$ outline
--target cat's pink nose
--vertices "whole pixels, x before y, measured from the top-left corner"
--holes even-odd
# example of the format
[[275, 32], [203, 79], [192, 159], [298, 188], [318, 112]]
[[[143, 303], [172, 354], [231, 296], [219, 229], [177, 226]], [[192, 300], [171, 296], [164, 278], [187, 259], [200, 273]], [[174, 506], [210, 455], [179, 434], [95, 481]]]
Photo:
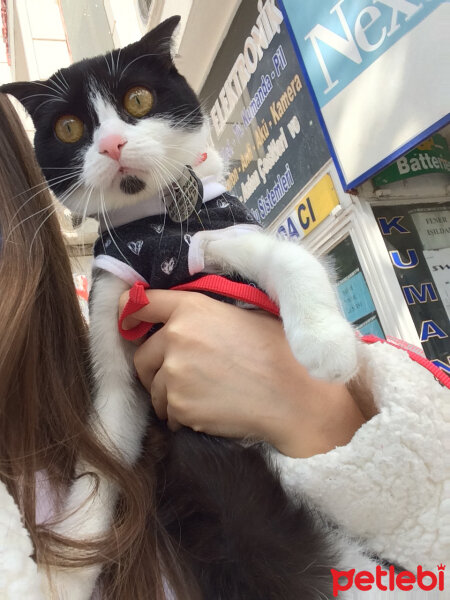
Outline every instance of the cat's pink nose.
[[111, 134], [101, 139], [99, 143], [99, 153], [108, 155], [111, 158], [117, 161], [120, 159], [121, 153], [123, 147], [128, 141], [120, 135], [115, 134]]

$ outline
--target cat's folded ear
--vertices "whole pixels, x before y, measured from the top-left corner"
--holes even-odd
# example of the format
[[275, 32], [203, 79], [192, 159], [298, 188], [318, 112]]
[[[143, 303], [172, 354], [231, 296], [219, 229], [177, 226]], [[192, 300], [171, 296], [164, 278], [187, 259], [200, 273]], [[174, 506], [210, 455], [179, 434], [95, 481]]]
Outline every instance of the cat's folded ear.
[[154, 54], [159, 56], [159, 58], [165, 62], [168, 67], [173, 66], [172, 56], [173, 36], [180, 22], [181, 18], [180, 16], [172, 16], [161, 23], [145, 35], [141, 39], [137, 44], [145, 49], [145, 52]]
[[0, 86], [0, 92], [14, 96], [18, 100], [19, 100], [33, 119], [36, 111], [50, 96], [49, 88], [53, 93], [56, 98], [57, 91], [53, 91], [45, 81], [26, 81], [24, 82], [14, 82], [6, 84]]

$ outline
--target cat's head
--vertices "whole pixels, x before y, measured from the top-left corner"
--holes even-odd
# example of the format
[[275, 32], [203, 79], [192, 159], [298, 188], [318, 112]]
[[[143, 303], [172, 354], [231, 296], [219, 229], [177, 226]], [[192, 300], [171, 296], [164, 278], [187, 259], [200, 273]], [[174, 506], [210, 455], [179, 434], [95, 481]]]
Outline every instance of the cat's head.
[[105, 208], [113, 209], [140, 202], [159, 193], [161, 189], [179, 178], [184, 165], [194, 165], [205, 150], [208, 127], [196, 96], [183, 77], [177, 71], [171, 58], [171, 40], [180, 17], [172, 17], [144, 36], [140, 41], [106, 55], [84, 60], [58, 71], [46, 81], [17, 82], [1, 86], [0, 91], [11, 94], [21, 102], [32, 117], [36, 129], [35, 138], [36, 155], [50, 186], [59, 199], [75, 212], [95, 216]]

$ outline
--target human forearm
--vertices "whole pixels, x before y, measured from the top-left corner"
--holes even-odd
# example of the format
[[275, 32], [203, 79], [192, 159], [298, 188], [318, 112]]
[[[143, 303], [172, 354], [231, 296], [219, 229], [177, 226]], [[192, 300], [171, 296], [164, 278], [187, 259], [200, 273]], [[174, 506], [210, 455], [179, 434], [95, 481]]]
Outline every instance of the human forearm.
[[364, 420], [356, 402], [344, 385], [327, 383], [310, 377], [307, 371], [294, 358], [288, 344], [280, 321], [265, 313], [244, 310], [195, 294], [155, 290], [149, 293], [150, 304], [135, 315], [145, 320], [167, 322], [163, 328], [140, 347], [136, 354], [135, 363], [142, 382], [151, 393], [153, 405], [159, 417], [167, 420], [173, 429], [183, 425], [215, 435], [266, 440], [283, 453], [295, 457], [304, 457], [323, 452], [348, 442]]
[[268, 432], [265, 436], [275, 448], [282, 453], [293, 458], [306, 458], [314, 455], [325, 453], [338, 446], [343, 446], [349, 443], [355, 433], [366, 421], [356, 401], [346, 386], [342, 384], [332, 384], [316, 380], [311, 383], [311, 389], [305, 394], [297, 394], [297, 398], [292, 403], [291, 409], [268, 425]]

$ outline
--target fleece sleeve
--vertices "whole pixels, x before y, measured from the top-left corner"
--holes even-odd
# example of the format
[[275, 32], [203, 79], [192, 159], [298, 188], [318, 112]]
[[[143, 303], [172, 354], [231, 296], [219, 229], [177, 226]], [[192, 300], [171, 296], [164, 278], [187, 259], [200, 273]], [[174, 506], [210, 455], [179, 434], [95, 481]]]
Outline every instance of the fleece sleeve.
[[307, 459], [293, 459], [274, 452], [273, 458], [279, 470], [284, 487], [293, 495], [304, 495], [352, 536], [364, 539], [368, 547], [382, 557], [411, 569], [421, 565], [431, 568], [440, 563], [450, 564], [450, 391], [437, 382], [430, 372], [410, 359], [406, 352], [386, 344], [378, 343], [368, 346], [361, 344], [359, 378], [372, 393], [378, 413], [358, 430], [349, 444]]
[[42, 591], [42, 583], [38, 573], [36, 564], [31, 557], [33, 549], [29, 535], [22, 523], [20, 512], [13, 499], [9, 494], [4, 483], [0, 481], [0, 599], [5, 600], [44, 600], [44, 595]]

